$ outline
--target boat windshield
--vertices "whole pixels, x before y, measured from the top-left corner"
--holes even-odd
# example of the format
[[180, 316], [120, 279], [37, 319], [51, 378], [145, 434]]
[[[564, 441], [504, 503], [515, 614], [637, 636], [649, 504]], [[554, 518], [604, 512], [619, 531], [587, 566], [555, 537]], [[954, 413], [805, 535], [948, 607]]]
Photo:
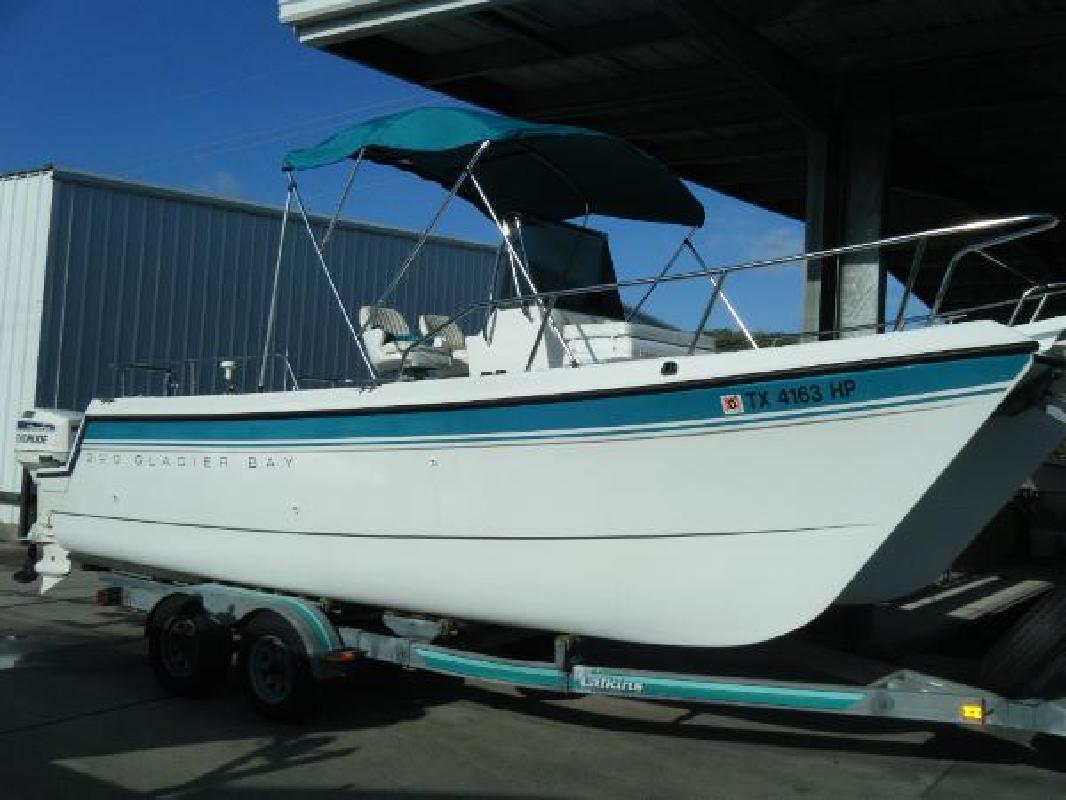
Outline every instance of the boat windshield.
[[[509, 227], [535, 286], [543, 293], [603, 284], [614, 284], [617, 280], [606, 235], [600, 231], [563, 222], [516, 218]], [[625, 316], [617, 288], [602, 292], [559, 296], [557, 308], [614, 320], [623, 320]], [[499, 297], [503, 300], [524, 294], [515, 275], [501, 271], [497, 282]]]

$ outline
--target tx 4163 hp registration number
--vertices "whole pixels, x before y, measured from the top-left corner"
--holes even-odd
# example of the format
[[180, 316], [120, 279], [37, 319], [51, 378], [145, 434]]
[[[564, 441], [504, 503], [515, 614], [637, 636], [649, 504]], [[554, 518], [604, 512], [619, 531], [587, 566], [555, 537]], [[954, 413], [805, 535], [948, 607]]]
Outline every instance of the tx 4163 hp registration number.
[[855, 379], [842, 379], [820, 382], [801, 383], [765, 390], [750, 390], [742, 393], [745, 410], [767, 410], [783, 406], [792, 406], [846, 400], [854, 394], [858, 388]]

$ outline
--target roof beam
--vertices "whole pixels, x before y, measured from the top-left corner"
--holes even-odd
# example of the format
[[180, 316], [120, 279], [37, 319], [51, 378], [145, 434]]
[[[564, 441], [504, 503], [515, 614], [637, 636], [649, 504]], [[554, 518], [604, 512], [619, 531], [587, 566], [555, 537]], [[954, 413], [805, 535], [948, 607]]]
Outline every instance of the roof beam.
[[1033, 104], [1043, 99], [1060, 98], [1064, 95], [1062, 87], [1066, 79], [1066, 49], [1050, 46], [987, 54], [980, 58], [953, 59], [945, 62], [921, 62], [909, 66], [849, 73], [841, 87], [841, 104], [850, 114], [891, 108], [895, 117], [901, 121], [915, 115], [933, 116], [971, 110], [999, 110], [1015, 104]]
[[897, 133], [892, 142], [892, 155], [886, 181], [890, 188], [930, 195], [964, 202], [979, 213], [998, 213], [1010, 210], [1008, 198], [996, 198], [984, 185], [955, 170], [938, 154], [913, 140]]
[[490, 9], [478, 16], [478, 21], [500, 34], [501, 38], [516, 37], [538, 44], [546, 50], [553, 53], [558, 57], [566, 57], [566, 52], [555, 43], [551, 38], [536, 27], [528, 25], [521, 15], [513, 15], [505, 9]]
[[[741, 97], [722, 99], [697, 98], [691, 104], [675, 103], [668, 109], [660, 109], [653, 113], [642, 113], [639, 106], [611, 115], [600, 115], [594, 118], [594, 125], [625, 138], [650, 142], [689, 141], [695, 136], [740, 136], [742, 131], [750, 134], [752, 129], [758, 129], [757, 135], [764, 133], [768, 125], [783, 126], [790, 130], [794, 127], [786, 121], [782, 121], [771, 101], [763, 97]], [[581, 124], [581, 117], [574, 117]]]
[[[324, 48], [329, 52], [385, 72], [419, 85], [430, 86], [434, 66], [430, 57], [382, 37], [373, 37], [365, 39], [339, 42]], [[482, 105], [499, 108], [508, 102], [512, 94], [503, 86], [485, 78], [471, 77], [447, 89], [449, 94]]]
[[[993, 55], [1008, 52], [1028, 53], [1033, 47], [1060, 46], [1066, 34], [1066, 10], [1029, 12], [1021, 16], [974, 20], [926, 29], [861, 38], [827, 47], [804, 49], [800, 54], [804, 60], [836, 70], [868, 70], [872, 66], [879, 70], [903, 67], [925, 61], [944, 62], [950, 60], [978, 57], [983, 60]], [[869, 19], [871, 10], [857, 5], [833, 9], [831, 20], [833, 25], [847, 28], [850, 23], [860, 25]], [[772, 23], [768, 28], [771, 34], [775, 27]]]
[[691, 165], [718, 165], [757, 162], [805, 162], [807, 150], [806, 138], [797, 129], [757, 135], [732, 137], [711, 137], [695, 139], [674, 143], [662, 143], [653, 148], [656, 155], [682, 172]]
[[729, 79], [724, 80], [720, 70], [715, 68], [684, 68], [673, 70], [660, 70], [605, 80], [578, 83], [547, 90], [540, 90], [514, 95], [504, 110], [509, 113], [541, 121], [563, 119], [568, 121], [578, 118], [589, 119], [600, 116], [651, 108], [676, 108], [678, 100], [693, 98], [708, 99], [716, 96], [725, 97], [736, 96], [736, 85]]
[[405, 46], [379, 36], [369, 38], [342, 40], [322, 47], [328, 52], [358, 63], [362, 63], [398, 76], [414, 83], [423, 83], [429, 76], [428, 61], [425, 55]]
[[426, 84], [438, 88], [443, 88], [456, 81], [511, 69], [532, 67], [562, 59], [622, 51], [631, 48], [679, 38], [685, 34], [673, 23], [659, 14], [645, 14], [611, 22], [571, 28], [534, 38], [520, 34], [492, 44], [439, 54], [427, 59]]
[[732, 69], [740, 78], [772, 96], [789, 117], [809, 131], [825, 131], [829, 115], [821, 99], [820, 81], [806, 67], [751, 28], [738, 21], [722, 9], [716, 0], [669, 0], [662, 4], [665, 11], [682, 26], [711, 45], [711, 54]]

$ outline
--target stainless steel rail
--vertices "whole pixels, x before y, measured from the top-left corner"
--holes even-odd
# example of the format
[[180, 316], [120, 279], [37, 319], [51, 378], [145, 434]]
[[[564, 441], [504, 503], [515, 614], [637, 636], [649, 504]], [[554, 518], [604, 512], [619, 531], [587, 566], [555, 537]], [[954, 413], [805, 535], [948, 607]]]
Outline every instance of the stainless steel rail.
[[[429, 330], [406, 349], [402, 357], [397, 379], [402, 379], [407, 353], [425, 346], [450, 324], [462, 322], [472, 314], [533, 304], [543, 308], [550, 304], [553, 309], [560, 298], [592, 294], [644, 286], [652, 290], [662, 284], [705, 278], [712, 280], [711, 297], [703, 308], [693, 341], [697, 342], [721, 292], [720, 284], [729, 275], [783, 265], [800, 264], [851, 254], [917, 244], [892, 329], [901, 330], [910, 322], [950, 322], [977, 312], [1015, 305], [1009, 324], [1015, 324], [1025, 303], [1039, 297], [1038, 305], [1030, 317], [1030, 322], [1037, 320], [1049, 296], [1066, 293], [1066, 283], [1038, 284], [987, 253], [989, 249], [1044, 232], [1056, 226], [1060, 220], [1052, 214], [1029, 214], [984, 220], [887, 237], [873, 241], [773, 258], [752, 260], [728, 266], [709, 267], [673, 274], [662, 272], [655, 276], [545, 292], [532, 292], [508, 298], [473, 302], [460, 309], [444, 323]], [[967, 255], [975, 255], [1031, 283], [1022, 296], [980, 306], [943, 312], [942, 307], [960, 263]], [[906, 317], [905, 312], [930, 241], [980, 234], [985, 231], [994, 234], [966, 243], [953, 252], [937, 290], [933, 306], [928, 314]], [[835, 335], [873, 329], [877, 333], [884, 332], [888, 325], [880, 324], [853, 326], [828, 331], [800, 331], [798, 336]], [[538, 336], [527, 363], [529, 368], [543, 337]]]
[[[960, 249], [951, 257], [930, 311], [930, 320], [934, 319], [938, 315], [956, 269], [966, 255], [978, 254], [1016, 275], [1021, 275], [1001, 262], [988, 256], [985, 252], [987, 248], [1001, 245], [1022, 238], [1040, 233], [1055, 227], [1058, 223], [1057, 217], [1047, 214], [1009, 218], [991, 223], [1001, 222], [995, 228], [1008, 227], [1013, 224], [1020, 224], [1019, 230], [1008, 231], [968, 245]], [[993, 228], [993, 225], [986, 225], [985, 228]]]
[[[167, 396], [193, 395], [198, 393], [197, 373], [206, 365], [216, 368], [224, 361], [237, 362], [244, 370], [263, 361], [258, 375], [265, 376], [267, 366], [274, 360], [281, 364], [283, 390], [301, 390], [301, 385], [288, 354], [284, 352], [272, 352], [262, 356], [226, 356], [153, 362], [119, 362], [108, 365], [117, 373], [118, 397], [127, 397], [129, 378], [135, 374], [159, 375], [165, 378], [164, 390]], [[340, 378], [320, 378], [305, 375], [301, 380], [310, 381], [331, 381], [340, 382]], [[262, 392], [263, 384], [257, 384], [257, 389]]]
[[1009, 320], [1008, 324], [1013, 326], [1017, 320], [1025, 303], [1034, 298], [1039, 298], [1036, 306], [1029, 319], [1029, 323], [1035, 322], [1039, 317], [1049, 297], [1066, 293], [1066, 282], [1057, 282], [1055, 283], [1032, 286], [1023, 292], [1019, 298]]

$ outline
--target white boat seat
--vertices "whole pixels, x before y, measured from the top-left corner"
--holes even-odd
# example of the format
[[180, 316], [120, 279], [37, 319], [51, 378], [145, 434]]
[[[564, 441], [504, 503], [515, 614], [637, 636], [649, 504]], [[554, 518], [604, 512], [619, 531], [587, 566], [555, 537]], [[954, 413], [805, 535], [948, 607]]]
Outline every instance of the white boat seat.
[[381, 306], [362, 306], [359, 313], [359, 320], [361, 328], [365, 330], [372, 329], [379, 329], [385, 332], [391, 338], [405, 338], [411, 335], [410, 329], [402, 314], [395, 309]]
[[465, 350], [465, 337], [456, 323], [451, 321], [449, 316], [434, 314], [424, 314], [419, 317], [419, 328], [422, 335], [427, 335], [431, 331], [436, 331], [435, 336], [441, 338], [443, 346], [452, 351]]
[[378, 374], [388, 374], [397, 372], [402, 364], [405, 370], [430, 371], [445, 369], [450, 366], [452, 359], [448, 352], [431, 346], [422, 345], [412, 349], [422, 337], [411, 332], [402, 314], [395, 309], [379, 306], [362, 306], [359, 313], [359, 322], [363, 331], [361, 336], [371, 363]]
[[457, 324], [446, 315], [430, 314], [424, 314], [419, 317], [419, 329], [423, 336], [428, 335], [431, 331], [435, 331], [433, 344], [435, 348], [441, 348], [451, 356], [452, 364], [448, 371], [449, 375], [469, 375], [468, 356], [466, 345], [466, 338]]

